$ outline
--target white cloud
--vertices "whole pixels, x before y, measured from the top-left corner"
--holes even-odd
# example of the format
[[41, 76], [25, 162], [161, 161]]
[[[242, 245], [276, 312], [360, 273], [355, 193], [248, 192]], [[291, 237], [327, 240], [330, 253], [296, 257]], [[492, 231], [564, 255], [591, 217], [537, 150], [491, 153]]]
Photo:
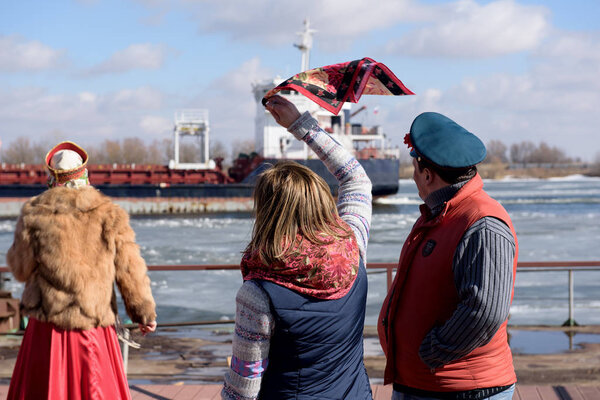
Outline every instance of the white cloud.
[[199, 96], [189, 100], [189, 105], [198, 108], [205, 108], [209, 110], [210, 126], [212, 139], [221, 141], [224, 145], [229, 145], [235, 141], [254, 140], [254, 120], [257, 104], [252, 94], [250, 84], [273, 76], [272, 72], [262, 66], [260, 59], [256, 57], [245, 61], [236, 68], [228, 71], [224, 71], [223, 75], [210, 83], [206, 89], [201, 91]]
[[[20, 136], [43, 138], [52, 134], [55, 140], [73, 140], [83, 145], [109, 139], [113, 140], [129, 137], [143, 137], [148, 140], [168, 137], [172, 130], [172, 117], [174, 110], [186, 108], [206, 108], [210, 112], [211, 138], [221, 140], [226, 146], [237, 140], [254, 140], [254, 116], [256, 112], [256, 104], [251, 92], [250, 83], [272, 76], [272, 72], [265, 69], [257, 57], [244, 62], [234, 69], [224, 72], [219, 78], [203, 87], [195, 87], [192, 93], [199, 93], [195, 98], [166, 94], [151, 87], [128, 88], [103, 94], [87, 91], [70, 94], [66, 93], [53, 93], [41, 88], [0, 89], [0, 132], [9, 132], [1, 138], [5, 144]], [[60, 132], [61, 138], [54, 132]]]
[[[424, 8], [412, 0], [378, 0], [367, 5], [361, 0], [308, 0], [300, 2], [261, 0], [235, 0], [206, 2], [206, 0], [182, 0], [169, 3], [172, 9], [185, 8], [197, 23], [199, 31], [205, 33], [224, 33], [235, 40], [249, 40], [278, 45], [284, 45], [297, 41], [296, 32], [301, 30], [303, 20], [308, 18], [317, 32], [319, 44], [323, 49], [340, 50], [350, 45], [353, 39], [377, 29], [382, 29], [404, 21], [411, 21], [422, 17]], [[165, 2], [157, 0], [136, 0], [149, 8], [158, 8], [164, 10]]]
[[170, 4], [172, 2], [169, 0], [135, 0], [135, 2], [148, 7], [166, 6]]
[[12, 72], [29, 71], [39, 71], [54, 68], [60, 65], [64, 60], [65, 50], [56, 50], [38, 41], [27, 41], [23, 38], [15, 35], [5, 36], [0, 36], [0, 71]]
[[597, 131], [600, 121], [600, 83], [597, 78], [600, 68], [599, 35], [557, 33], [532, 56], [533, 68], [519, 75], [500, 73], [489, 76], [465, 79], [457, 85], [447, 90], [429, 89], [415, 96], [415, 102], [397, 102], [396, 111], [384, 125], [406, 129], [416, 114], [425, 111], [436, 111], [444, 113], [481, 137], [486, 143], [493, 139], [500, 140], [507, 144], [528, 141], [538, 143], [542, 141], [562, 149], [570, 156], [591, 161], [600, 147], [600, 136]]
[[139, 126], [143, 132], [155, 136], [159, 136], [171, 131], [173, 127], [173, 121], [163, 117], [152, 115], [147, 115], [142, 117], [139, 122]]
[[422, 96], [422, 103], [424, 107], [429, 109], [434, 108], [437, 103], [439, 102], [442, 97], [443, 94], [441, 90], [437, 89], [430, 88], [426, 90], [425, 91]]
[[89, 69], [85, 74], [94, 75], [116, 73], [120, 73], [138, 69], [157, 69], [161, 68], [167, 58], [169, 51], [166, 45], [145, 43], [143, 44], [133, 44], [122, 50], [116, 52], [107, 60]]
[[600, 45], [598, 33], [582, 33], [557, 32], [558, 37], [553, 38], [556, 40], [548, 41], [540, 50], [537, 55], [544, 58], [555, 58], [569, 60], [581, 61], [600, 62]]
[[[259, 41], [273, 45], [283, 45], [299, 41], [297, 32], [301, 30], [303, 20], [308, 18], [317, 31], [315, 35], [320, 48], [329, 51], [344, 51], [358, 38], [402, 24], [419, 23], [421, 27], [390, 43], [387, 47], [388, 52], [420, 56], [485, 57], [507, 54], [531, 49], [538, 45], [545, 35], [549, 26], [547, 7], [521, 5], [512, 0], [498, 0], [481, 5], [474, 0], [460, 0], [450, 3], [428, 4], [414, 0], [380, 0], [366, 4], [361, 0], [308, 0], [301, 2], [262, 0], [249, 1], [237, 0], [208, 2], [204, 0], [180, 0], [169, 4], [172, 9], [185, 9], [198, 23], [198, 30], [203, 33], [224, 33], [233, 39]], [[165, 12], [166, 2], [153, 0], [137, 0], [148, 8]]]
[[535, 66], [534, 76], [548, 80], [552, 79], [553, 88], [563, 93], [572, 93], [576, 91], [596, 93], [600, 93], [600, 81], [597, 76], [600, 69], [600, 33], [574, 33], [556, 32], [555, 36], [544, 44], [533, 56], [540, 62]]
[[461, 0], [449, 5], [441, 5], [431, 13], [431, 19], [427, 24], [395, 41], [391, 41], [387, 46], [387, 52], [407, 55], [433, 57], [462, 57], [477, 58], [504, 55], [536, 48], [549, 32], [548, 11], [545, 7], [520, 5], [512, 0], [499, 0], [481, 6], [473, 0]]
[[[147, 136], [163, 137], [170, 132], [170, 127], [165, 131], [159, 131], [165, 124], [159, 124], [164, 95], [153, 88], [142, 87], [135, 89], [128, 89], [101, 95], [87, 91], [71, 94], [54, 94], [38, 88], [28, 88], [8, 90], [0, 90], [0, 130], [3, 134], [2, 141], [7, 143], [20, 136], [38, 138], [50, 135], [56, 136], [52, 132], [60, 132], [63, 136], [60, 140], [73, 140], [82, 144], [100, 141], [104, 139], [116, 139]], [[155, 116], [155, 120], [149, 120], [146, 116]], [[156, 129], [149, 130], [152, 121]]]
[[102, 108], [109, 110], [157, 110], [162, 106], [163, 94], [156, 90], [149, 87], [142, 87], [135, 89], [124, 89], [103, 97], [102, 100]]
[[97, 101], [97, 95], [93, 93], [89, 92], [80, 92], [78, 98], [79, 96], [79, 100], [83, 103], [93, 103]]

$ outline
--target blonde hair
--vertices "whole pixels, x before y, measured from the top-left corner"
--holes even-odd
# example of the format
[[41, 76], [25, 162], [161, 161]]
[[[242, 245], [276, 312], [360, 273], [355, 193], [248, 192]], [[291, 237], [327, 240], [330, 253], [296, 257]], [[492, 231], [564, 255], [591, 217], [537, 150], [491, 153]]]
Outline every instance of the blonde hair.
[[326, 244], [332, 241], [350, 237], [352, 233], [346, 224], [340, 224], [335, 202], [325, 181], [319, 176], [308, 168], [292, 161], [281, 161], [262, 173], [257, 180], [254, 192], [254, 203], [255, 221], [252, 238], [245, 251], [247, 253], [257, 252], [262, 262], [268, 265], [281, 260], [298, 244], [297, 234], [301, 233], [304, 239], [316, 244]]

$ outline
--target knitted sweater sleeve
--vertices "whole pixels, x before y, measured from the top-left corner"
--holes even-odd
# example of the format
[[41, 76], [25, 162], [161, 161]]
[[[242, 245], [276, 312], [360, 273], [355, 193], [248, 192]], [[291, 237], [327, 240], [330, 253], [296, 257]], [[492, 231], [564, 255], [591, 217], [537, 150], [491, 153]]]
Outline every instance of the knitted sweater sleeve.
[[221, 399], [244, 400], [256, 399], [259, 393], [263, 374], [268, 364], [268, 357], [271, 337], [273, 332], [274, 322], [270, 309], [270, 302], [267, 294], [255, 283], [251, 281], [246, 281], [239, 290], [236, 297], [236, 308], [235, 327], [232, 342], [233, 351], [230, 368], [226, 373], [224, 379], [224, 386], [221, 392]]
[[463, 357], [475, 349], [488, 343], [508, 316], [510, 307], [513, 283], [513, 265], [516, 249], [514, 237], [508, 226], [498, 219], [491, 217], [484, 217], [472, 225], [465, 233], [454, 254], [453, 266], [455, 283], [460, 299], [457, 308], [449, 320], [442, 325], [434, 328], [425, 336], [420, 348], [420, 358], [431, 368], [436, 368]]
[[364, 169], [354, 156], [322, 129], [318, 125], [316, 120], [307, 112], [300, 116], [288, 129], [297, 139], [302, 140], [313, 150], [339, 182], [337, 205], [339, 215], [352, 229], [356, 237], [362, 259], [366, 266], [367, 259], [366, 255], [372, 214], [372, 196], [371, 192], [372, 184]]

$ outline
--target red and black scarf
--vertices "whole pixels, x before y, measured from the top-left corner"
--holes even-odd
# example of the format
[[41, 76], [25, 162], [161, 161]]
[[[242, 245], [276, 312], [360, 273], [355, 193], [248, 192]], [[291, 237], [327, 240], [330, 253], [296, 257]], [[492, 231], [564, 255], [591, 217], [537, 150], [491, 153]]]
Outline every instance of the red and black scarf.
[[370, 58], [362, 59], [326, 66], [302, 72], [293, 76], [271, 90], [264, 96], [263, 101], [282, 90], [296, 90], [332, 113], [337, 115], [342, 107], [343, 103], [347, 101], [357, 103], [363, 94], [372, 95], [414, 95], [395, 75], [391, 70], [382, 63], [377, 62]]

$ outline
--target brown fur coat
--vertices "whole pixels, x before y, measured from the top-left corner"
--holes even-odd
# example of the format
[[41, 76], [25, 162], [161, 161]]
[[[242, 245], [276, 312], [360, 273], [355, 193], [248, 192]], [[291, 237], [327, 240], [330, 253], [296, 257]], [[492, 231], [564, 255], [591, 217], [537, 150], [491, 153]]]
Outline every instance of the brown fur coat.
[[17, 223], [13, 244], [7, 254], [7, 262], [15, 278], [26, 283], [22, 298], [22, 304], [26, 314], [41, 321], [51, 322], [63, 329], [105, 327], [115, 323], [115, 316], [110, 304], [115, 281], [120, 291], [128, 313], [133, 322], [145, 324], [156, 320], [155, 305], [152, 295], [145, 262], [141, 257], [134, 233], [129, 224], [128, 213], [91, 186], [79, 189], [60, 187], [50, 189], [25, 203]]

